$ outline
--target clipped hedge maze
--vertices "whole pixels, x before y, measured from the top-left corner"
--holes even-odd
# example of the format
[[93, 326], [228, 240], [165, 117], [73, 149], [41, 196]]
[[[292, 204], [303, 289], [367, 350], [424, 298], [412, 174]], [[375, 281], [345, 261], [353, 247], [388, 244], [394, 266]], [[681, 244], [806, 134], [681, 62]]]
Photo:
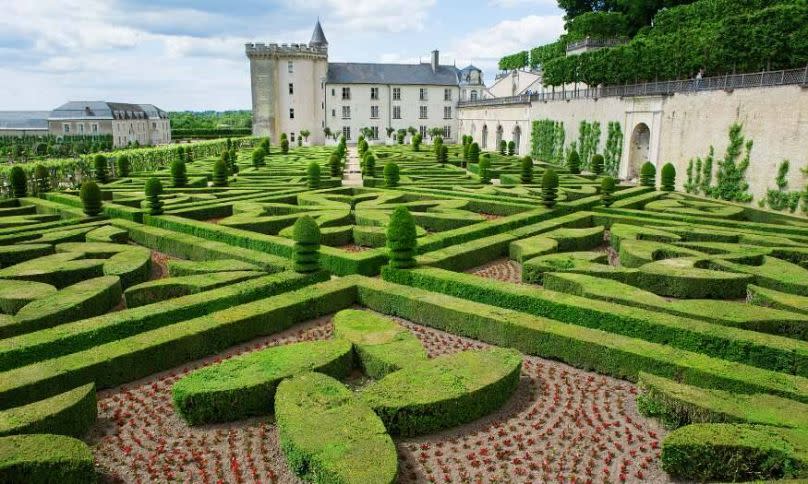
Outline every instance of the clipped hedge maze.
[[[443, 158], [430, 142], [420, 147], [369, 145], [374, 162], [363, 163], [362, 186], [343, 186], [340, 175], [355, 154], [332, 147], [291, 147], [289, 154], [256, 138], [192, 145], [133, 166], [124, 176], [112, 164], [105, 178], [88, 166], [86, 177], [102, 178], [100, 214], [87, 217], [77, 188], [0, 201], [0, 482], [90, 482], [94, 480], [227, 482], [308, 480], [313, 482], [510, 481], [589, 480], [593, 482], [808, 478], [808, 220], [642, 186], [617, 186], [604, 206], [601, 177], [498, 153], [483, 153], [479, 162], [467, 160], [461, 146], [448, 146]], [[388, 267], [387, 235], [392, 212], [405, 206], [415, 222], [415, 268]], [[320, 231], [319, 261], [296, 273], [294, 222], [310, 216]], [[542, 188], [542, 177], [551, 168], [559, 177], [552, 195]], [[155, 177], [164, 189], [145, 197], [145, 185]]]

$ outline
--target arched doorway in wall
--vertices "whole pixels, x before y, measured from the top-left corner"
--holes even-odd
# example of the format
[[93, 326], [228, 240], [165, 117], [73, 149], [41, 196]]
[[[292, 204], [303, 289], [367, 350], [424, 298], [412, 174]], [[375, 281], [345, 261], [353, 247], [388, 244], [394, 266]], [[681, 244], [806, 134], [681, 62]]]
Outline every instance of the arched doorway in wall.
[[630, 146], [628, 172], [628, 179], [634, 179], [638, 177], [640, 172], [640, 167], [649, 159], [650, 145], [650, 128], [644, 123], [638, 123], [633, 130], [630, 141]]
[[519, 154], [521, 139], [521, 129], [519, 125], [515, 125], [512, 135], [512, 139], [515, 145], [515, 150], [514, 154], [517, 155]]
[[481, 149], [484, 149], [483, 150], [487, 148], [487, 144], [488, 130], [487, 125], [484, 125], [482, 129], [481, 144]]
[[496, 139], [494, 147], [495, 150], [499, 150], [500, 144], [503, 138], [503, 127], [500, 125], [498, 125], [496, 131]]

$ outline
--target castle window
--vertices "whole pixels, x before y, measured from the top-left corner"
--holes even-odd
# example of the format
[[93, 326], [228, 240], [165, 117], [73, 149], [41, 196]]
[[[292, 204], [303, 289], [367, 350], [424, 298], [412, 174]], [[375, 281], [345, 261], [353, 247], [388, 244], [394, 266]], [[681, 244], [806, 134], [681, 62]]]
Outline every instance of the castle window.
[[294, 109], [292, 108], [290, 108], [289, 113], [289, 117], [290, 119], [294, 119]]
[[295, 134], [296, 133], [292, 132], [290, 134], [290, 140], [291, 142], [295, 142]]
[[452, 99], [452, 90], [450, 89], [444, 89], [444, 101], [451, 101]]
[[470, 96], [470, 100], [473, 101], [477, 100], [478, 97], [477, 92], [476, 90], [472, 90]]
[[342, 100], [350, 100], [351, 98], [351, 92], [350, 87], [343, 87], [342, 90]]
[[443, 134], [444, 138], [448, 139], [451, 138], [452, 131], [451, 130], [451, 126], [447, 126], [449, 125], [443, 127]]
[[344, 136], [346, 140], [350, 140], [351, 138], [351, 129], [349, 126], [345, 126], [343, 127], [342, 128], [342, 135]]
[[427, 89], [425, 88], [420, 88], [419, 93], [419, 97], [420, 101], [426, 101], [428, 100], [427, 95]]
[[70, 131], [70, 125], [66, 123], [64, 124], [63, 125], [63, 132], [65, 133], [69, 133]]
[[377, 87], [372, 87], [371, 90], [371, 100], [378, 100], [379, 98], [379, 88]]
[[342, 119], [350, 119], [351, 117], [350, 106], [342, 106]]
[[98, 131], [98, 124], [93, 124], [92, 127], [92, 131], [93, 133], [97, 133]]
[[446, 119], [451, 119], [452, 117], [452, 110], [451, 106], [446, 106], [444, 107], [444, 111], [443, 118]]
[[334, 109], [332, 109], [332, 117], [335, 117], [336, 115], [336, 110]]
[[393, 109], [393, 119], [401, 119], [401, 106], [394, 106]]
[[427, 119], [428, 117], [427, 106], [420, 106], [419, 109], [419, 119]]
[[371, 130], [371, 138], [374, 140], [378, 140], [379, 138], [379, 128], [378, 126], [374, 126], [370, 128]]
[[426, 138], [428, 129], [427, 126], [423, 126], [423, 125], [419, 127], [419, 132], [422, 138]]
[[331, 90], [331, 95], [334, 96], [335, 96], [335, 90], [333, 87]]
[[78, 124], [79, 132], [81, 134], [85, 133], [84, 132], [84, 125], [85, 124], [82, 123]]
[[288, 61], [288, 73], [290, 73], [290, 74], [294, 72], [294, 65], [292, 61]]
[[401, 100], [401, 89], [399, 88], [393, 88], [393, 100]]
[[289, 83], [288, 86], [290, 96], [294, 94], [294, 87], [293, 83]]
[[379, 106], [377, 105], [373, 105], [375, 106], [371, 106], [370, 115], [371, 118], [374, 119], [378, 119], [379, 117]]

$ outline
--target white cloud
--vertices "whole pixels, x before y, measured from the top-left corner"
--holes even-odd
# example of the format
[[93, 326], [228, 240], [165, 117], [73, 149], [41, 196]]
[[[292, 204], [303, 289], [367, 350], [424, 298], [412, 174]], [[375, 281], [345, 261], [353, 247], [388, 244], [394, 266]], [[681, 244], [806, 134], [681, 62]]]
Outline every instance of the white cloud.
[[489, 5], [495, 7], [509, 8], [524, 7], [538, 7], [557, 8], [558, 4], [556, 0], [489, 0]]
[[436, 4], [436, 0], [311, 0], [302, 5], [294, 0], [295, 5], [298, 9], [302, 7], [319, 13], [325, 18], [332, 19], [333, 25], [341, 31], [348, 32], [352, 30], [360, 30], [364, 32], [388, 32], [395, 33], [413, 30], [419, 31], [423, 29], [431, 8]]

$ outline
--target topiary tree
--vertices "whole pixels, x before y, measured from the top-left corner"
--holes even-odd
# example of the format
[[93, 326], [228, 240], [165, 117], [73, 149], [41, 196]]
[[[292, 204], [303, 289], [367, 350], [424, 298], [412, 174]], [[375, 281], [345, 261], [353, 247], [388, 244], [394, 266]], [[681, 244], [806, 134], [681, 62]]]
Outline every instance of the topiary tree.
[[316, 272], [320, 269], [319, 260], [319, 254], [321, 235], [319, 228], [315, 220], [310, 215], [305, 215], [297, 219], [293, 227], [293, 237], [294, 241], [293, 252], [293, 258], [294, 270], [299, 273], [311, 273]]
[[610, 176], [605, 176], [601, 181], [601, 198], [604, 206], [609, 207], [613, 202], [613, 194], [615, 190], [616, 184], [616, 179]]
[[252, 151], [252, 162], [254, 167], [257, 168], [261, 167], [265, 165], [265, 158], [266, 154], [263, 148], [259, 147]]
[[9, 178], [12, 194], [14, 198], [21, 198], [27, 196], [27, 178], [25, 173], [21, 167], [17, 166], [13, 166], [10, 171]]
[[360, 135], [360, 138], [357, 145], [357, 150], [361, 158], [367, 151], [369, 146], [367, 142], [364, 138], [364, 137]]
[[573, 149], [569, 152], [567, 160], [567, 166], [570, 173], [576, 174], [580, 174], [580, 157], [577, 151]]
[[449, 154], [449, 150], [447, 146], [443, 144], [441, 144], [440, 150], [439, 160], [438, 158], [439, 163], [444, 164], [448, 162]]
[[464, 163], [469, 161], [469, 157], [471, 143], [464, 143], [462, 147], [462, 160]]
[[163, 212], [163, 203], [159, 198], [163, 191], [163, 186], [159, 179], [155, 177], [149, 177], [145, 183], [146, 207], [147, 210], [150, 215], [161, 215]]
[[480, 160], [478, 165], [480, 181], [483, 184], [489, 184], [491, 180], [490, 168], [491, 164], [490, 157], [484, 155]]
[[656, 184], [656, 170], [654, 165], [650, 161], [646, 161], [641, 167], [640, 174], [640, 185], [643, 186], [655, 188]]
[[666, 163], [661, 170], [661, 189], [664, 191], [671, 192], [675, 190], [675, 185], [676, 171], [674, 166], [670, 163]]
[[100, 183], [104, 184], [108, 182], [107, 159], [104, 155], [99, 154], [94, 157], [95, 179]]
[[289, 143], [288, 139], [282, 136], [281, 143], [281, 153], [284, 155], [288, 155], [289, 151]]
[[387, 230], [386, 237], [386, 245], [388, 249], [389, 263], [391, 267], [396, 268], [403, 269], [415, 267], [416, 263], [415, 257], [417, 246], [417, 238], [416, 225], [413, 217], [405, 206], [399, 206], [392, 213]]
[[39, 193], [44, 193], [50, 191], [50, 172], [45, 166], [41, 164], [37, 164], [35, 168], [34, 175], [36, 181], [37, 187]]
[[330, 173], [331, 177], [339, 177], [343, 174], [341, 173], [342, 169], [341, 158], [337, 151], [330, 155], [329, 161]]
[[412, 137], [412, 143], [413, 151], [417, 151], [416, 152], [420, 151], [420, 147], [422, 142], [422, 137], [420, 133], [418, 133], [413, 136]]
[[399, 181], [400, 177], [400, 170], [398, 165], [394, 162], [390, 162], [385, 165], [383, 172], [386, 187], [391, 188], [398, 186]]
[[130, 173], [130, 161], [127, 155], [120, 155], [116, 160], [117, 169], [117, 173], [119, 177], [128, 177]]
[[239, 168], [237, 164], [237, 153], [235, 148], [230, 148], [228, 159], [229, 163], [229, 169], [231, 174], [235, 174], [239, 172]]
[[319, 164], [315, 161], [311, 161], [307, 168], [307, 186], [311, 189], [315, 189], [319, 188], [321, 179], [321, 170]]
[[224, 159], [219, 159], [214, 163], [212, 180], [214, 186], [220, 187], [224, 187], [228, 186], [228, 167]]
[[93, 181], [87, 181], [82, 184], [80, 191], [80, 196], [83, 206], [83, 212], [89, 216], [98, 216], [102, 211], [102, 197], [100, 187]]
[[480, 149], [478, 143], [474, 142], [470, 144], [468, 152], [468, 162], [473, 163], [478, 163], [480, 155]]
[[171, 173], [174, 187], [185, 187], [187, 183], [186, 165], [184, 161], [180, 159], [176, 159], [172, 162], [171, 169]]
[[596, 175], [600, 175], [603, 174], [605, 161], [603, 156], [599, 154], [596, 154], [592, 156], [590, 164], [592, 173]]
[[406, 130], [399, 130], [397, 133], [397, 144], [402, 145], [403, 145], [405, 140], [406, 134]]
[[268, 137], [266, 138], [262, 138], [259, 144], [259, 146], [265, 153], [267, 156], [270, 152], [270, 138]]
[[507, 142], [504, 140], [500, 140], [499, 145], [499, 151], [500, 155], [505, 155], [507, 151]]
[[436, 156], [436, 159], [440, 157], [441, 147], [442, 149], [443, 143], [443, 138], [440, 136], [435, 136], [433, 139], [433, 149]]
[[542, 178], [542, 203], [548, 208], [553, 208], [556, 204], [557, 194], [559, 181], [558, 176], [555, 171], [551, 169], [546, 169]]
[[367, 177], [375, 177], [375, 157], [371, 152], [367, 152], [363, 168], [363, 175]]
[[521, 165], [521, 182], [524, 184], [528, 184], [533, 183], [533, 161], [530, 156], [526, 156], [522, 158]]
[[508, 142], [508, 155], [510, 156], [514, 156], [515, 154], [516, 149], [516, 145], [514, 141], [512, 140]]

